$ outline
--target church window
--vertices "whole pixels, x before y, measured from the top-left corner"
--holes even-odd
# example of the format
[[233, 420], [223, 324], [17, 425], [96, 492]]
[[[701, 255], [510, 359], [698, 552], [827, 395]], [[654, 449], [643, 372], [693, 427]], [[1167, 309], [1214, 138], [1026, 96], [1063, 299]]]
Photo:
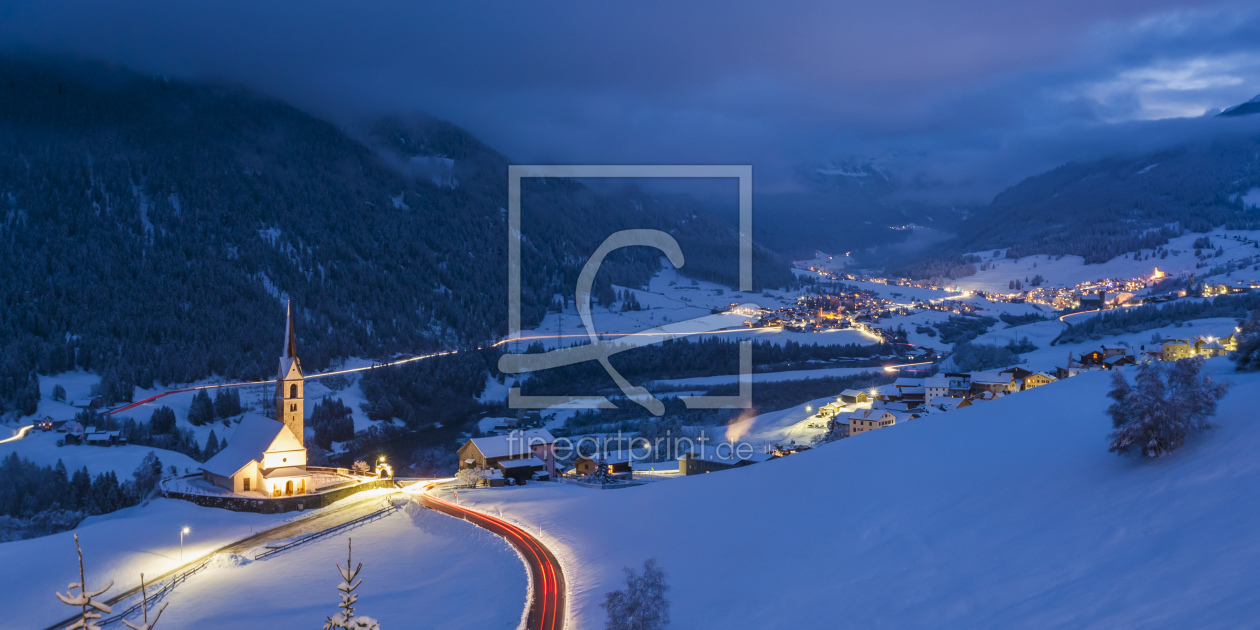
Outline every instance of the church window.
[[290, 398], [297, 398], [298, 394], [298, 388], [296, 384], [292, 384], [290, 388]]

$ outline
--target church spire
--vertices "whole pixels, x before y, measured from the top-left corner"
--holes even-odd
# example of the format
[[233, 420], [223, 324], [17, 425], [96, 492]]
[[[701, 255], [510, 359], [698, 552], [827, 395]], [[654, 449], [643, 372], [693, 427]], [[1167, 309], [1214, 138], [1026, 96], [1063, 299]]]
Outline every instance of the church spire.
[[294, 330], [291, 309], [291, 301], [286, 301], [286, 334], [284, 348], [282, 354], [282, 358], [294, 358], [297, 356], [295, 331]]

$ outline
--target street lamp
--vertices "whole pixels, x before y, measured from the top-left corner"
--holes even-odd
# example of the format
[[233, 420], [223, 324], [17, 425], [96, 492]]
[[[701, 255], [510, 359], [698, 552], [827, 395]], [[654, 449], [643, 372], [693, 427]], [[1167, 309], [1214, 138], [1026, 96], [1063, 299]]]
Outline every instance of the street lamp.
[[180, 557], [181, 563], [183, 560], [183, 549], [184, 535], [190, 533], [190, 528], [186, 526], [181, 529], [180, 534], [181, 553]]

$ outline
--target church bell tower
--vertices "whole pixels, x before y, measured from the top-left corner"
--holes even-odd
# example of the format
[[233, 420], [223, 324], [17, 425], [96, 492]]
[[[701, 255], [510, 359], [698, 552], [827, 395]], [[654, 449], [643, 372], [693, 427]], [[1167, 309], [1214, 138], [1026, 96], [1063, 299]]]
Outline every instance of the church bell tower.
[[296, 339], [291, 310], [291, 304], [287, 304], [286, 331], [284, 346], [280, 361], [275, 398], [276, 408], [276, 419], [288, 427], [298, 442], [304, 445], [304, 377], [296, 351]]

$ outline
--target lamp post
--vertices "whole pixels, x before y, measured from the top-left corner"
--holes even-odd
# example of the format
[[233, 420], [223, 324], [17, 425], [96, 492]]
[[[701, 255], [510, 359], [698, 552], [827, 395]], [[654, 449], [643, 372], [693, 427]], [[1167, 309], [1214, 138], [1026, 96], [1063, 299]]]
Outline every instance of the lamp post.
[[190, 533], [190, 528], [186, 526], [181, 529], [180, 534], [180, 540], [181, 550], [180, 559], [182, 564], [183, 558], [183, 551], [184, 535]]

